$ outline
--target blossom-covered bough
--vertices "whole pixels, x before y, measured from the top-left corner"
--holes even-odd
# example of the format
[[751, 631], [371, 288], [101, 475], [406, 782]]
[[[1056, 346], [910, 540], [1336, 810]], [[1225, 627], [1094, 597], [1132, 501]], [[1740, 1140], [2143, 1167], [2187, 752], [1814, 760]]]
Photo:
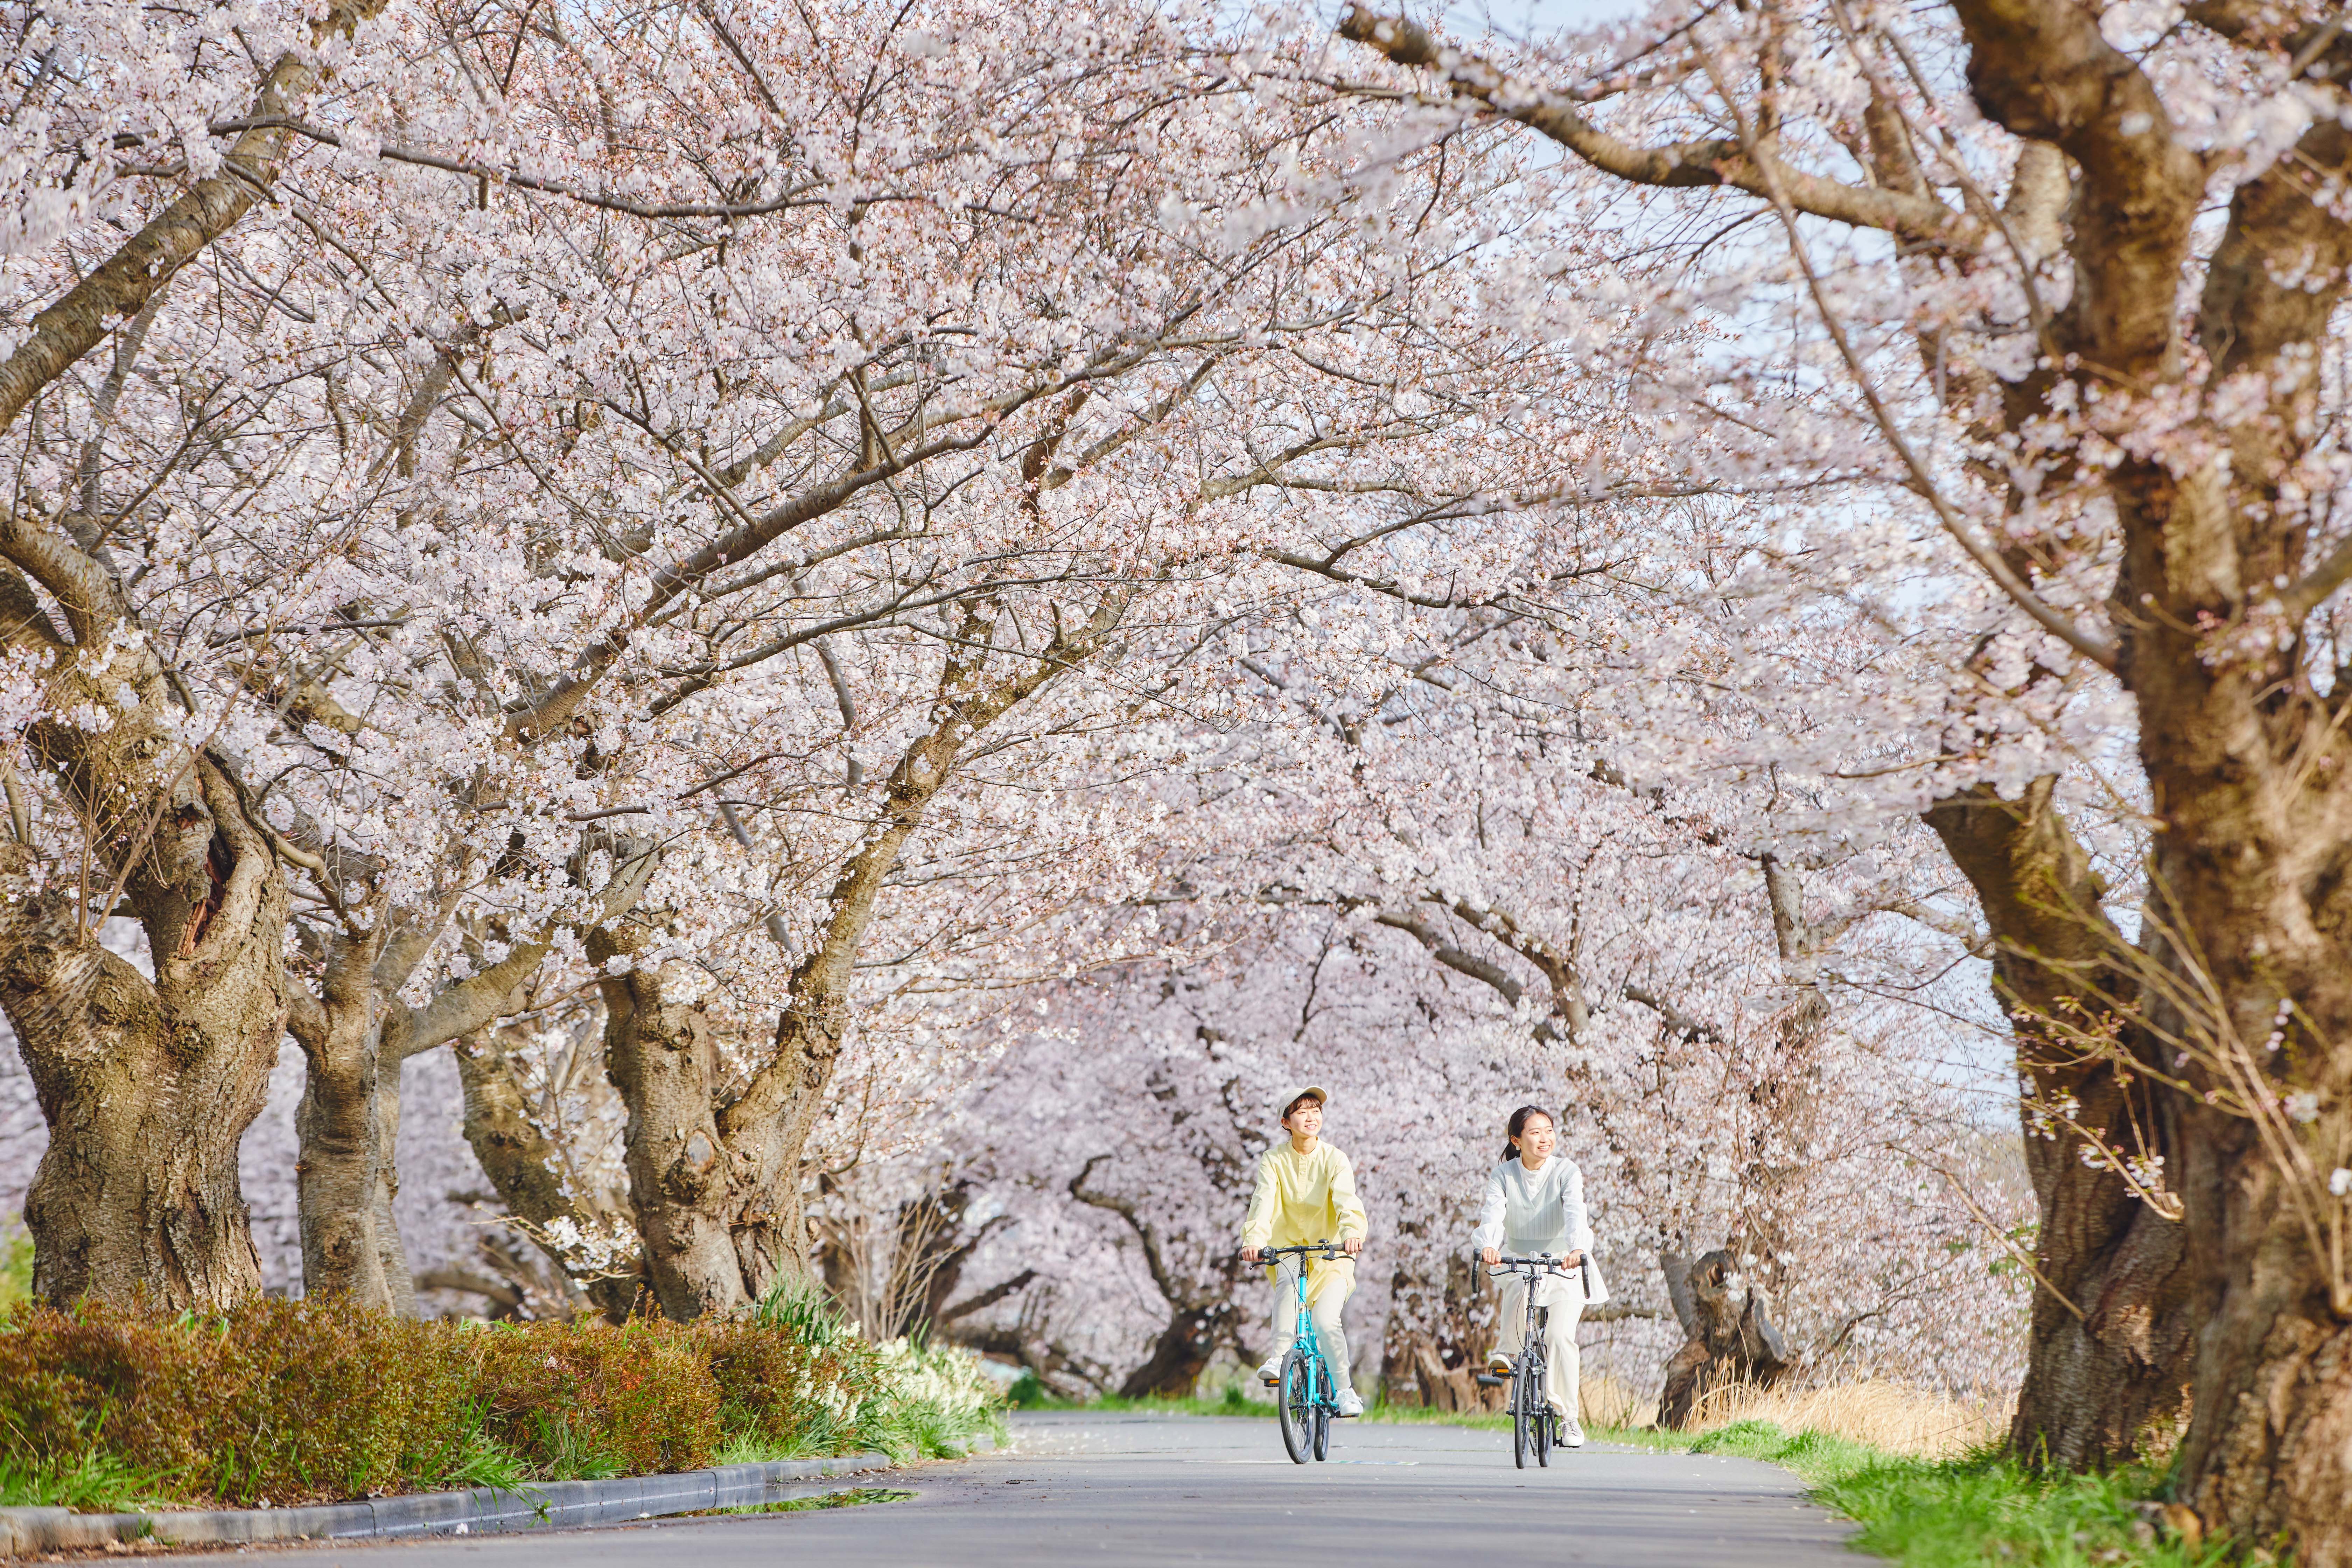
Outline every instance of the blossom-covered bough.
[[[133, 83], [38, 75], [52, 113], [20, 117], [27, 169], [58, 213], [11, 286], [44, 309], [21, 353], [48, 369], [19, 415], [28, 447], [8, 551], [27, 762], [7, 994], [54, 1132], [31, 1207], [44, 1291], [222, 1304], [257, 1289], [233, 1168], [282, 1027], [308, 1058], [300, 1167], [305, 1286], [405, 1309], [413, 1289], [390, 1210], [400, 1061], [461, 1039], [484, 1164], [521, 1221], [546, 1237], [608, 1235], [612, 1215], [563, 1187], [486, 1026], [593, 983], [604, 1003], [599, 1056], [627, 1111], [627, 1208], [647, 1299], [677, 1314], [737, 1309], [800, 1260], [802, 1157], [842, 1050], [858, 958], [922, 834], [933, 865], [992, 855], [1012, 826], [994, 804], [960, 822], [940, 802], [975, 764], [1006, 768], [1012, 791], [1051, 792], [1055, 755], [1160, 704], [1216, 625], [1217, 579], [1254, 562], [1275, 492], [1308, 510], [1348, 506], [1355, 453], [1428, 439], [1409, 290], [1443, 294], [1447, 250], [1404, 222], [1475, 195], [1442, 161], [1375, 226], [1286, 209], [1270, 169], [1314, 165], [1332, 138], [1310, 105], [1269, 133], [1258, 95], [1193, 67], [1163, 17], [1135, 7], [1040, 20], [940, 10], [725, 17], [692, 6], [522, 16], [495, 34], [428, 6], [396, 5], [289, 29], [260, 98], [206, 30], [106, 6], [28, 25], [65, 58], [144, 26], [157, 44]], [[178, 247], [90, 315], [66, 258], [145, 205]], [[924, 896], [915, 880], [918, 954], [1002, 913]], [[152, 982], [88, 939], [118, 909], [143, 927]], [[228, 182], [200, 231], [177, 217], [182, 174]], [[57, 374], [100, 341], [72, 321], [115, 327], [99, 379]], [[1048, 851], [1084, 858], [1094, 826], [1078, 816]], [[596, 1247], [593, 1271], [627, 1287], [622, 1257]]]

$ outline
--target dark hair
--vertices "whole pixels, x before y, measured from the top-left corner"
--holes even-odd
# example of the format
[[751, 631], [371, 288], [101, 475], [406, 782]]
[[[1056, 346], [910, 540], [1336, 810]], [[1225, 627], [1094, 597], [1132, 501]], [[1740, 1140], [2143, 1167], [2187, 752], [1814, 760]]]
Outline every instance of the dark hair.
[[1508, 1140], [1501, 1156], [1505, 1162], [1519, 1156], [1517, 1142], [1524, 1131], [1529, 1118], [1539, 1116], [1558, 1126], [1558, 1120], [1549, 1110], [1534, 1105], [1523, 1105], [1513, 1112], [1508, 1121], [1507, 1127]]
[[1280, 1118], [1281, 1122], [1286, 1123], [1290, 1118], [1302, 1105], [1312, 1104], [1319, 1109], [1325, 1104], [1322, 1097], [1310, 1093], [1301, 1093], [1294, 1098], [1284, 1109]]

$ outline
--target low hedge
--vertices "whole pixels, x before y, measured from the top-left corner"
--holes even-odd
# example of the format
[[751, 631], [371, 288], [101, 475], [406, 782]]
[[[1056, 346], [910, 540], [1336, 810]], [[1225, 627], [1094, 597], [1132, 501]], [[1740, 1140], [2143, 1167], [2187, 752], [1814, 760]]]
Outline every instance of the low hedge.
[[96, 1305], [68, 1311], [21, 1304], [0, 1317], [0, 1500], [105, 1510], [145, 1502], [279, 1506], [449, 1487], [674, 1471], [734, 1462], [880, 1447], [901, 1457], [961, 1449], [996, 1422], [1001, 1397], [965, 1353], [865, 1342], [815, 1302], [773, 1302], [750, 1321], [480, 1324], [404, 1321], [334, 1303], [264, 1300], [226, 1314], [162, 1319]]

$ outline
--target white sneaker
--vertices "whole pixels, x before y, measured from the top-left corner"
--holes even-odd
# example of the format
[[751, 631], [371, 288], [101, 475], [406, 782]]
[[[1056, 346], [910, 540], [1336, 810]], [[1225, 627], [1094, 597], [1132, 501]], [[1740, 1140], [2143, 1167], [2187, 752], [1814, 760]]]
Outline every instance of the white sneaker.
[[1563, 1447], [1573, 1449], [1582, 1447], [1587, 1440], [1579, 1421], [1572, 1417], [1561, 1419], [1559, 1426], [1559, 1439]]
[[1339, 1393], [1337, 1399], [1337, 1415], [1341, 1418], [1359, 1417], [1362, 1415], [1364, 1407], [1360, 1396], [1352, 1388]]
[[1486, 1371], [1491, 1376], [1508, 1377], [1515, 1372], [1512, 1359], [1497, 1350], [1490, 1352], [1486, 1364]]
[[1257, 1376], [1263, 1384], [1271, 1386], [1279, 1385], [1282, 1358], [1278, 1355], [1270, 1359], [1257, 1369]]

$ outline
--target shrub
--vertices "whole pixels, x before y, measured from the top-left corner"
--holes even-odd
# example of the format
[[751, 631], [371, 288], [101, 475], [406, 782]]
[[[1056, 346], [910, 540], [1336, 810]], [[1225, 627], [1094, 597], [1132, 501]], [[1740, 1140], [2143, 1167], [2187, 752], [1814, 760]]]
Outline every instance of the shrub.
[[618, 1328], [597, 1322], [494, 1325], [464, 1332], [478, 1345], [477, 1384], [488, 1433], [544, 1476], [593, 1477], [692, 1469], [709, 1466], [720, 1442], [719, 1390], [708, 1362], [714, 1329], [641, 1319]]
[[177, 1484], [182, 1490], [241, 1503], [362, 1495], [399, 1488], [426, 1457], [461, 1444], [471, 1361], [456, 1337], [434, 1325], [299, 1303], [263, 1300], [229, 1316], [158, 1320], [98, 1305], [70, 1313], [20, 1308], [0, 1337], [0, 1453], [21, 1468], [54, 1472], [99, 1456]]
[[69, 1311], [23, 1304], [0, 1316], [0, 1501], [116, 1509], [147, 1499], [278, 1505], [436, 1488], [688, 1470], [718, 1461], [884, 1447], [896, 1454], [960, 1451], [993, 1419], [1000, 1398], [962, 1352], [871, 1346], [805, 1300], [747, 1321], [475, 1324], [402, 1321], [337, 1303], [261, 1301], [226, 1314], [164, 1318], [93, 1304]]

